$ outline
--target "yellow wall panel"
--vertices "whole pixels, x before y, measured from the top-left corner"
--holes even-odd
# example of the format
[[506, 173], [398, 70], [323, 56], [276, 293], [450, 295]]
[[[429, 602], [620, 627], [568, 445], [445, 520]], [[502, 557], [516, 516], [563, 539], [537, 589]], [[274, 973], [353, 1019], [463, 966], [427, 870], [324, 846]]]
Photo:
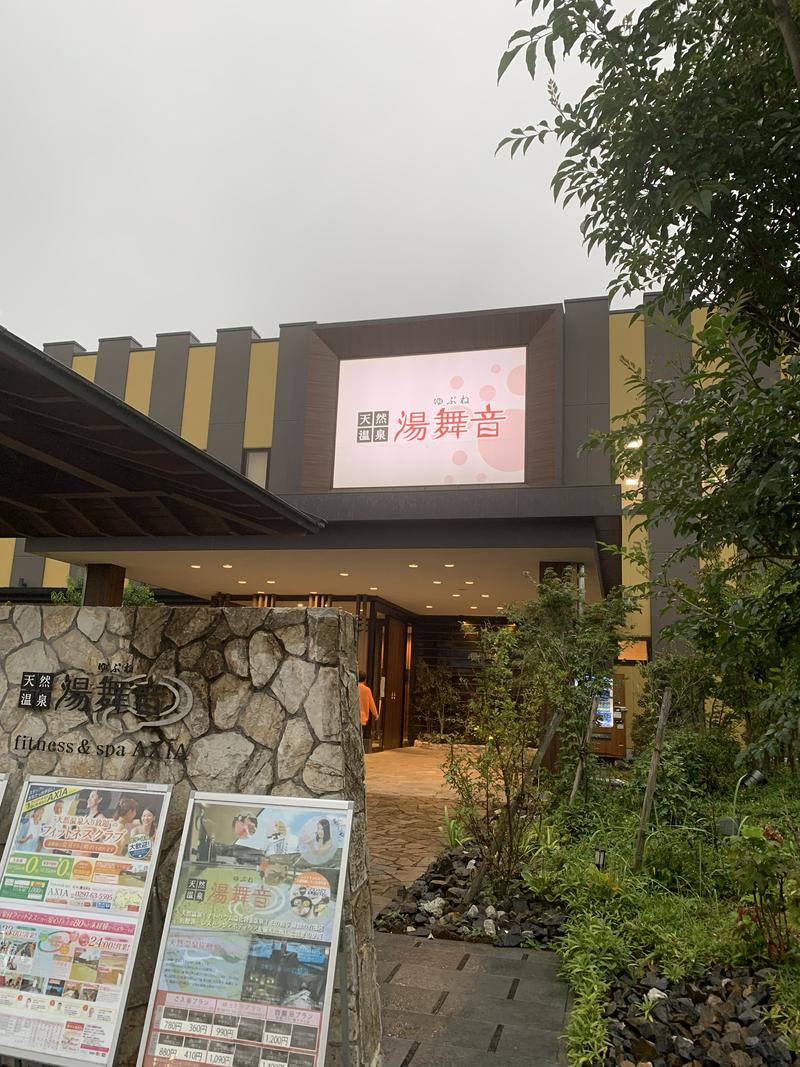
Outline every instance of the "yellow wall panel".
[[69, 564], [55, 559], [46, 558], [42, 581], [42, 586], [47, 587], [64, 587], [66, 586], [70, 568]]
[[243, 445], [245, 449], [262, 449], [271, 447], [272, 440], [278, 360], [278, 342], [274, 341], [254, 342], [251, 347], [246, 414]]
[[97, 354], [81, 354], [73, 357], [71, 369], [78, 374], [93, 382], [95, 377], [97, 358]]
[[4, 538], [0, 540], [0, 586], [7, 587], [10, 585], [16, 538]]
[[150, 400], [155, 358], [155, 350], [135, 350], [130, 352], [124, 399], [127, 404], [146, 415], [149, 411]]
[[[622, 363], [623, 357], [632, 363], [638, 370], [645, 371], [645, 334], [644, 323], [641, 318], [633, 319], [629, 312], [609, 314], [610, 398], [610, 417], [612, 429], [616, 424], [614, 420], [639, 403], [638, 398], [630, 393], [627, 381], [632, 371]], [[642, 600], [639, 611], [630, 614], [627, 621], [630, 629], [635, 636], [643, 637], [651, 635], [651, 614], [649, 601]], [[622, 586], [629, 587], [647, 579], [647, 574], [623, 556], [622, 563]], [[646, 530], [639, 530], [632, 535], [633, 520], [623, 515], [622, 522], [622, 545], [628, 545], [632, 539], [646, 548], [648, 541]]]
[[181, 437], [200, 448], [205, 449], [207, 445], [214, 372], [215, 346], [196, 346], [189, 349], [187, 373], [181, 429]]

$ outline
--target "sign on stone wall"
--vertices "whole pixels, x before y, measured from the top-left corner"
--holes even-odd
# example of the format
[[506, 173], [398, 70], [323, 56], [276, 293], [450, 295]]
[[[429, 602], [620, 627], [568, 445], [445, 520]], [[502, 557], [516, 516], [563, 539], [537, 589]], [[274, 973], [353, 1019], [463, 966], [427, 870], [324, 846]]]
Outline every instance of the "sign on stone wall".
[[170, 792], [168, 786], [35, 777], [24, 784], [0, 869], [0, 1053], [61, 1067], [83, 1064], [113, 1065], [140, 938], [155, 873]]
[[139, 1067], [202, 1063], [228, 1067], [286, 1067], [320, 1067], [324, 1065], [352, 814], [352, 802], [207, 794], [194, 794], [188, 810], [139, 1057]]
[[[114, 608], [0, 606], [0, 772], [8, 772], [10, 788], [19, 790], [24, 773], [119, 781], [162, 782], [173, 786], [158, 876], [161, 898], [167, 900], [175, 857], [191, 790], [352, 800], [354, 805], [348, 876], [350, 891], [344, 907], [343, 938], [347, 953], [351, 1011], [351, 1063], [369, 1067], [379, 1054], [380, 1024], [367, 875], [363, 748], [358, 713], [355, 619], [334, 609], [271, 609], [151, 606]], [[130, 1067], [135, 1060], [155, 960], [146, 960], [134, 978], [117, 1067]], [[24, 674], [32, 675], [37, 699], [20, 705]], [[334, 1018], [330, 1033], [329, 1066], [336, 1063], [339, 1028]], [[157, 709], [141, 696], [135, 697], [137, 687], [159, 697]], [[181, 693], [181, 704], [169, 711], [172, 701], [165, 682]], [[50, 693], [50, 705], [37, 705], [39, 695]], [[7, 831], [8, 815], [0, 818], [0, 833]], [[148, 952], [152, 939], [145, 937], [142, 952]], [[165, 724], [163, 716], [180, 716]]]

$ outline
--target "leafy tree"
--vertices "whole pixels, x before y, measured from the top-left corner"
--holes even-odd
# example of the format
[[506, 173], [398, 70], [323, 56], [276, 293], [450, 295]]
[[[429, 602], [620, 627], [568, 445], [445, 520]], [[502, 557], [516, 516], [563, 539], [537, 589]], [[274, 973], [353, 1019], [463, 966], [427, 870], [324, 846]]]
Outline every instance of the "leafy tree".
[[461, 697], [458, 686], [454, 683], [453, 672], [447, 667], [440, 664], [429, 664], [423, 660], [416, 665], [415, 676], [413, 710], [425, 733], [429, 735], [438, 734], [439, 740], [444, 740], [449, 724], [460, 707]]
[[[643, 290], [660, 289], [643, 313], [675, 336], [676, 361], [662, 379], [631, 371], [632, 409], [609, 434], [595, 434], [588, 444], [608, 451], [617, 475], [641, 481], [644, 488], [626, 493], [626, 507], [642, 526], [671, 525], [682, 544], [669, 564], [681, 557], [695, 568], [694, 582], [678, 582], [668, 568], [655, 577], [681, 611], [679, 630], [702, 653], [713, 653], [723, 689], [745, 703], [751, 727], [760, 727], [760, 753], [792, 756], [800, 740], [800, 307], [800, 203], [797, 196], [800, 143], [800, 2], [796, 0], [655, 0], [634, 13], [621, 17], [611, 0], [532, 0], [530, 11], [540, 22], [513, 35], [498, 74], [523, 54], [532, 77], [542, 53], [554, 70], [561, 55], [576, 54], [592, 72], [593, 82], [576, 101], [563, 100], [554, 81], [549, 84], [555, 117], [514, 131], [504, 140], [513, 154], [551, 136], [567, 147], [552, 186], [565, 203], [575, 197], [586, 212], [582, 227], [587, 247], [602, 246], [615, 272], [611, 295], [634, 296]], [[703, 327], [692, 330], [690, 312], [703, 304], [709, 311]], [[639, 549], [630, 554], [648, 563]]]
[[[619, 649], [629, 603], [617, 592], [589, 605], [582, 600], [570, 568], [560, 577], [548, 569], [533, 599], [506, 609], [508, 626], [481, 630], [473, 697], [470, 704], [470, 728], [477, 747], [452, 749], [444, 771], [459, 798], [457, 814], [483, 860], [470, 891], [475, 895], [487, 874], [504, 892], [521, 870], [521, 863], [534, 840], [533, 824], [543, 808], [538, 788], [538, 771], [543, 764], [556, 773], [564, 769], [559, 781], [571, 780], [583, 746], [594, 697], [605, 688]], [[546, 744], [550, 723], [558, 723], [554, 743]]]

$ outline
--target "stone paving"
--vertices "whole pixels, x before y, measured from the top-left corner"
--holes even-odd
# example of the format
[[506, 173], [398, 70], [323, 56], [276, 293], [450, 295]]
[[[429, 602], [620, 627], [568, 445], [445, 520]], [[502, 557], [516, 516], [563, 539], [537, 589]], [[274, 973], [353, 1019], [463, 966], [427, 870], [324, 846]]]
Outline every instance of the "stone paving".
[[444, 820], [444, 807], [449, 801], [452, 808], [452, 796], [441, 775], [441, 766], [446, 754], [445, 746], [426, 746], [371, 753], [365, 756], [367, 797], [368, 841], [373, 908], [376, 913], [389, 903], [399, 887], [407, 885], [419, 877], [444, 847], [445, 839], [440, 828]]
[[[518, 949], [500, 949], [485, 945], [376, 933], [379, 986], [382, 1006], [384, 1067], [560, 1067], [565, 1063], [561, 1041], [567, 1007], [567, 986], [557, 978], [559, 959], [553, 952]], [[446, 750], [433, 746], [367, 754], [366, 769], [370, 878], [375, 913], [390, 900], [400, 885], [407, 885], [420, 875], [443, 848], [443, 808], [452, 798], [439, 770]]]
[[377, 934], [378, 970], [382, 1006], [384, 1067], [541, 1067], [556, 1067], [564, 1062], [560, 1036], [565, 1024], [568, 990], [557, 977], [558, 958], [553, 952], [500, 949], [485, 945]]

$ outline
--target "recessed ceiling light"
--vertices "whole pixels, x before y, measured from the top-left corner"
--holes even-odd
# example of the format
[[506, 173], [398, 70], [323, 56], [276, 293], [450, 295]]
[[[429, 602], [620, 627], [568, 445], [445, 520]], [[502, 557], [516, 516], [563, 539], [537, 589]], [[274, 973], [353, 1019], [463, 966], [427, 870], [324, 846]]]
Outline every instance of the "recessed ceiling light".
[[223, 569], [232, 569], [233, 565], [229, 563], [226, 563], [222, 564]]
[[192, 564], [190, 565], [191, 569], [201, 569], [201, 565], [197, 564]]
[[247, 584], [246, 580], [244, 579], [239, 579], [238, 582], [238, 584]]
[[477, 605], [471, 605], [470, 608], [470, 610], [477, 610]]
[[484, 598], [489, 598], [490, 595], [488, 594], [481, 594], [481, 597]]
[[497, 606], [496, 610], [501, 612], [504, 610], [502, 605], [497, 605]]
[[304, 602], [297, 602], [297, 607], [302, 607], [306, 606], [302, 603]]
[[267, 580], [267, 584], [276, 584], [276, 580], [272, 579], [273, 580]]
[[475, 585], [474, 580], [465, 580], [465, 585]]
[[375, 586], [370, 586], [369, 589], [371, 591], [377, 591], [379, 587]]
[[314, 596], [318, 595], [318, 592], [316, 591], [309, 591], [309, 595]]
[[431, 604], [426, 604], [426, 608], [428, 609], [432, 609], [433, 607], [433, 605]]
[[257, 590], [257, 595], [265, 595], [265, 591], [263, 590]]
[[339, 572], [339, 576], [342, 577], [347, 577], [349, 576], [349, 572]]
[[443, 584], [441, 580], [433, 580], [433, 584], [439, 585]]
[[444, 564], [445, 568], [452, 568], [456, 565], [452, 563], [446, 563]]
[[459, 598], [461, 594], [459, 593], [454, 593], [453, 592], [452, 597], [457, 598]]
[[419, 565], [417, 564], [419, 563], [409, 563], [408, 566], [411, 569], [417, 569]]

